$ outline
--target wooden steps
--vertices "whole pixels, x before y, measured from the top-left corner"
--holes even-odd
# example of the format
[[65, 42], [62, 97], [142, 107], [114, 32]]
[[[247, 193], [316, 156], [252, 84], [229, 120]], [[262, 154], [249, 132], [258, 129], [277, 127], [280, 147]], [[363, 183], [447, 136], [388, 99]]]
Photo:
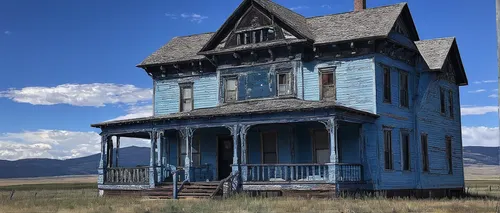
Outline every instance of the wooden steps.
[[[218, 187], [219, 183], [217, 182], [196, 182], [194, 183], [186, 183], [181, 190], [178, 195], [178, 199], [209, 199]], [[143, 191], [143, 196], [144, 196], [150, 199], [173, 199], [173, 184], [165, 184], [163, 185], [158, 185], [156, 188]], [[179, 188], [181, 184], [179, 182], [178, 186]]]

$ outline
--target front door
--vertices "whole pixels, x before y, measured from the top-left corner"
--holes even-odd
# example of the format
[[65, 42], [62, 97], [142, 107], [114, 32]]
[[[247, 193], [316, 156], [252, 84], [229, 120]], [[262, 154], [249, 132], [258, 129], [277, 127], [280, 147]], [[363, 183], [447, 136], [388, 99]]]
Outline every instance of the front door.
[[219, 180], [221, 180], [227, 177], [231, 174], [232, 170], [231, 165], [233, 162], [233, 137], [231, 136], [220, 136], [218, 140], [218, 176]]

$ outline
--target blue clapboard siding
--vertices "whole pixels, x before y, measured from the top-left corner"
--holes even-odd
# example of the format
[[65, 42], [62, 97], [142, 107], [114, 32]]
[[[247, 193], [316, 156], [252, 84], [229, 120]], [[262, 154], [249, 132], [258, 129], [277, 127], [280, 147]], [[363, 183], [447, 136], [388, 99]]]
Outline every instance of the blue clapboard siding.
[[194, 108], [196, 109], [200, 108], [215, 107], [218, 103], [218, 90], [217, 75], [215, 73], [192, 77], [187, 77], [175, 79], [159, 80], [155, 81], [155, 98], [154, 102], [155, 106], [155, 115], [162, 115], [179, 112], [180, 90], [179, 83], [193, 82], [193, 92]]
[[360, 126], [356, 124], [342, 123], [339, 127], [338, 132], [338, 136], [337, 136], [339, 147], [339, 151], [342, 158], [338, 160], [342, 163], [361, 163], [360, 148], [360, 143], [359, 130]]
[[[420, 78], [421, 80], [421, 86], [419, 86], [419, 91], [422, 95], [420, 100], [422, 104], [418, 111], [418, 130], [419, 132], [428, 134], [428, 143], [429, 165], [430, 171], [427, 173], [420, 173], [420, 184], [422, 188], [459, 188], [464, 186], [463, 164], [462, 157], [462, 145], [461, 130], [459, 92], [458, 86], [445, 80], [438, 79], [436, 73], [423, 73]], [[448, 106], [448, 92], [445, 93], [446, 115], [441, 115], [440, 110], [440, 86], [446, 90], [453, 90], [454, 119], [450, 118], [450, 114]], [[453, 173], [448, 175], [448, 168], [445, 149], [445, 136], [452, 136], [452, 155]]]
[[326, 62], [315, 61], [303, 64], [302, 73], [303, 71], [304, 97], [305, 100], [320, 100], [319, 75], [319, 69], [321, 68], [335, 66], [336, 70], [337, 104], [369, 112], [376, 113], [375, 94], [375, 77], [373, 56], [366, 56], [362, 57]]
[[[412, 98], [415, 93], [415, 83], [416, 69], [410, 65], [392, 59], [382, 55], [375, 56], [375, 71], [377, 86], [376, 94], [377, 98], [377, 114], [381, 116], [376, 122], [376, 128], [369, 137], [378, 139], [378, 150], [369, 150], [378, 152], [378, 161], [368, 161], [371, 163], [370, 168], [377, 168], [379, 171], [378, 184], [374, 185], [378, 189], [402, 189], [415, 188], [417, 175], [416, 166], [417, 149], [414, 136], [414, 105]], [[401, 148], [401, 131], [408, 131], [410, 134], [410, 144], [412, 144], [410, 149], [411, 163], [411, 171], [403, 171], [401, 161], [402, 157]], [[386, 170], [384, 167], [384, 136], [383, 134], [384, 128], [391, 130], [392, 141], [393, 165], [393, 170]], [[409, 88], [409, 108], [400, 107], [399, 90], [399, 72], [405, 72], [408, 74]], [[391, 103], [385, 103], [383, 100], [383, 75], [384, 73], [383, 66], [389, 67], [391, 74]]]

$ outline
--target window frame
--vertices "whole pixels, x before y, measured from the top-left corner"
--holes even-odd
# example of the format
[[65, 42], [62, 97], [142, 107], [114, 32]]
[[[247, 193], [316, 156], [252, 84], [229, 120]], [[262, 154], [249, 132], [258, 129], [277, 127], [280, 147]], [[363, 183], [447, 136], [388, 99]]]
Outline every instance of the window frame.
[[[399, 70], [399, 103], [400, 107], [409, 108], [410, 103], [409, 92], [409, 73], [403, 70]], [[403, 77], [405, 77], [406, 83], [406, 88], [403, 88]], [[404, 99], [402, 98], [403, 96], [404, 93]]]
[[[270, 164], [279, 164], [279, 157], [278, 136], [276, 131], [262, 131], [264, 132], [260, 132], [261, 150], [261, 164], [265, 164], [263, 165]], [[274, 142], [275, 144], [275, 150], [276, 162], [274, 163], [265, 163], [265, 154], [268, 153], [273, 153], [271, 152], [265, 152], [264, 149], [264, 134], [273, 134], [275, 138]]]
[[420, 141], [421, 143], [421, 148], [422, 166], [422, 172], [427, 173], [430, 171], [429, 157], [428, 152], [428, 134], [424, 133], [421, 133]]
[[[186, 83], [179, 83], [179, 112], [188, 112], [194, 110], [194, 83], [192, 82], [188, 82]], [[191, 99], [190, 97], [191, 103], [191, 109], [185, 111], [184, 108], [185, 108], [184, 101], [184, 92], [183, 90], [187, 88], [190, 88], [191, 90]]]
[[448, 90], [448, 105], [450, 116], [450, 118], [454, 119], [452, 118], [456, 117], [454, 115], [453, 97], [453, 93], [454, 94], [452, 90]]
[[387, 170], [393, 170], [394, 168], [393, 156], [392, 143], [392, 129], [385, 129], [383, 130], [384, 140], [384, 169]]
[[[224, 77], [223, 78], [223, 87], [224, 103], [233, 103], [238, 101], [238, 76], [226, 76]], [[234, 93], [235, 91], [235, 96], [234, 101], [228, 101], [227, 90], [227, 85], [228, 80], [235, 80], [235, 88]]]
[[[200, 166], [201, 164], [201, 139], [199, 136], [193, 135], [192, 141], [191, 143], [194, 148], [195, 143], [196, 142], [197, 142], [197, 146], [198, 148], [196, 152], [197, 153], [193, 152], [193, 148], [191, 148], [193, 158], [192, 156], [191, 160], [192, 162], [191, 166], [193, 167]], [[178, 163], [179, 167], [184, 168], [185, 166], [185, 158], [187, 154], [185, 149], [182, 149], [183, 143], [185, 146], [185, 140], [181, 140], [183, 138], [178, 135], [178, 141], [180, 142], [178, 145]], [[193, 160], [195, 155], [199, 156], [197, 162]]]
[[445, 150], [446, 160], [448, 168], [448, 174], [453, 174], [453, 158], [452, 141], [452, 137], [450, 136], [445, 136]]
[[[400, 132], [401, 150], [401, 170], [404, 171], [411, 171], [411, 141], [409, 131], [405, 130], [401, 130]], [[407, 141], [405, 141], [405, 136], [407, 137]], [[406, 146], [406, 150], [405, 149]]]
[[[384, 65], [382, 66], [383, 70], [383, 102], [386, 103], [392, 103], [391, 79], [391, 68], [387, 66]], [[388, 79], [386, 75], [386, 74], [388, 74]], [[388, 97], [385, 96], [388, 95]]]
[[446, 102], [445, 97], [446, 99], [445, 90], [443, 87], [439, 87], [440, 106], [440, 114], [442, 115], [446, 115]]
[[[277, 95], [278, 97], [283, 96], [287, 96], [292, 94], [291, 74], [290, 72], [277, 72], [276, 75], [276, 85]], [[287, 90], [284, 94], [280, 93], [280, 85], [286, 85], [287, 89]], [[281, 75], [285, 75], [286, 79], [286, 84], [280, 84], [280, 77]]]
[[[336, 73], [336, 66], [328, 66], [330, 67], [326, 67], [318, 68], [319, 80], [319, 92], [320, 100], [324, 100], [325, 99], [323, 96], [323, 87], [326, 86], [332, 86], [334, 89], [334, 95], [333, 100], [337, 100], [337, 92]], [[325, 74], [332, 75], [332, 84], [324, 85], [323, 82], [323, 75]]]

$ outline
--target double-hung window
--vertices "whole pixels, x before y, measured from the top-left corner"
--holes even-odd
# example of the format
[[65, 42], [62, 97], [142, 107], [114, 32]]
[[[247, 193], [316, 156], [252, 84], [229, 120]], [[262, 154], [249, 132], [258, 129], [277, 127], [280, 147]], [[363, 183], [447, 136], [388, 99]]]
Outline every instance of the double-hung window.
[[227, 102], [235, 102], [237, 99], [237, 78], [235, 77], [229, 77], [225, 79], [224, 84], [224, 101]]
[[193, 84], [191, 83], [187, 83], [183, 84], [180, 84], [180, 111], [182, 112], [191, 111], [193, 108]]
[[277, 74], [278, 90], [278, 96], [288, 95], [291, 94], [290, 79], [290, 74], [288, 73], [279, 73]]

